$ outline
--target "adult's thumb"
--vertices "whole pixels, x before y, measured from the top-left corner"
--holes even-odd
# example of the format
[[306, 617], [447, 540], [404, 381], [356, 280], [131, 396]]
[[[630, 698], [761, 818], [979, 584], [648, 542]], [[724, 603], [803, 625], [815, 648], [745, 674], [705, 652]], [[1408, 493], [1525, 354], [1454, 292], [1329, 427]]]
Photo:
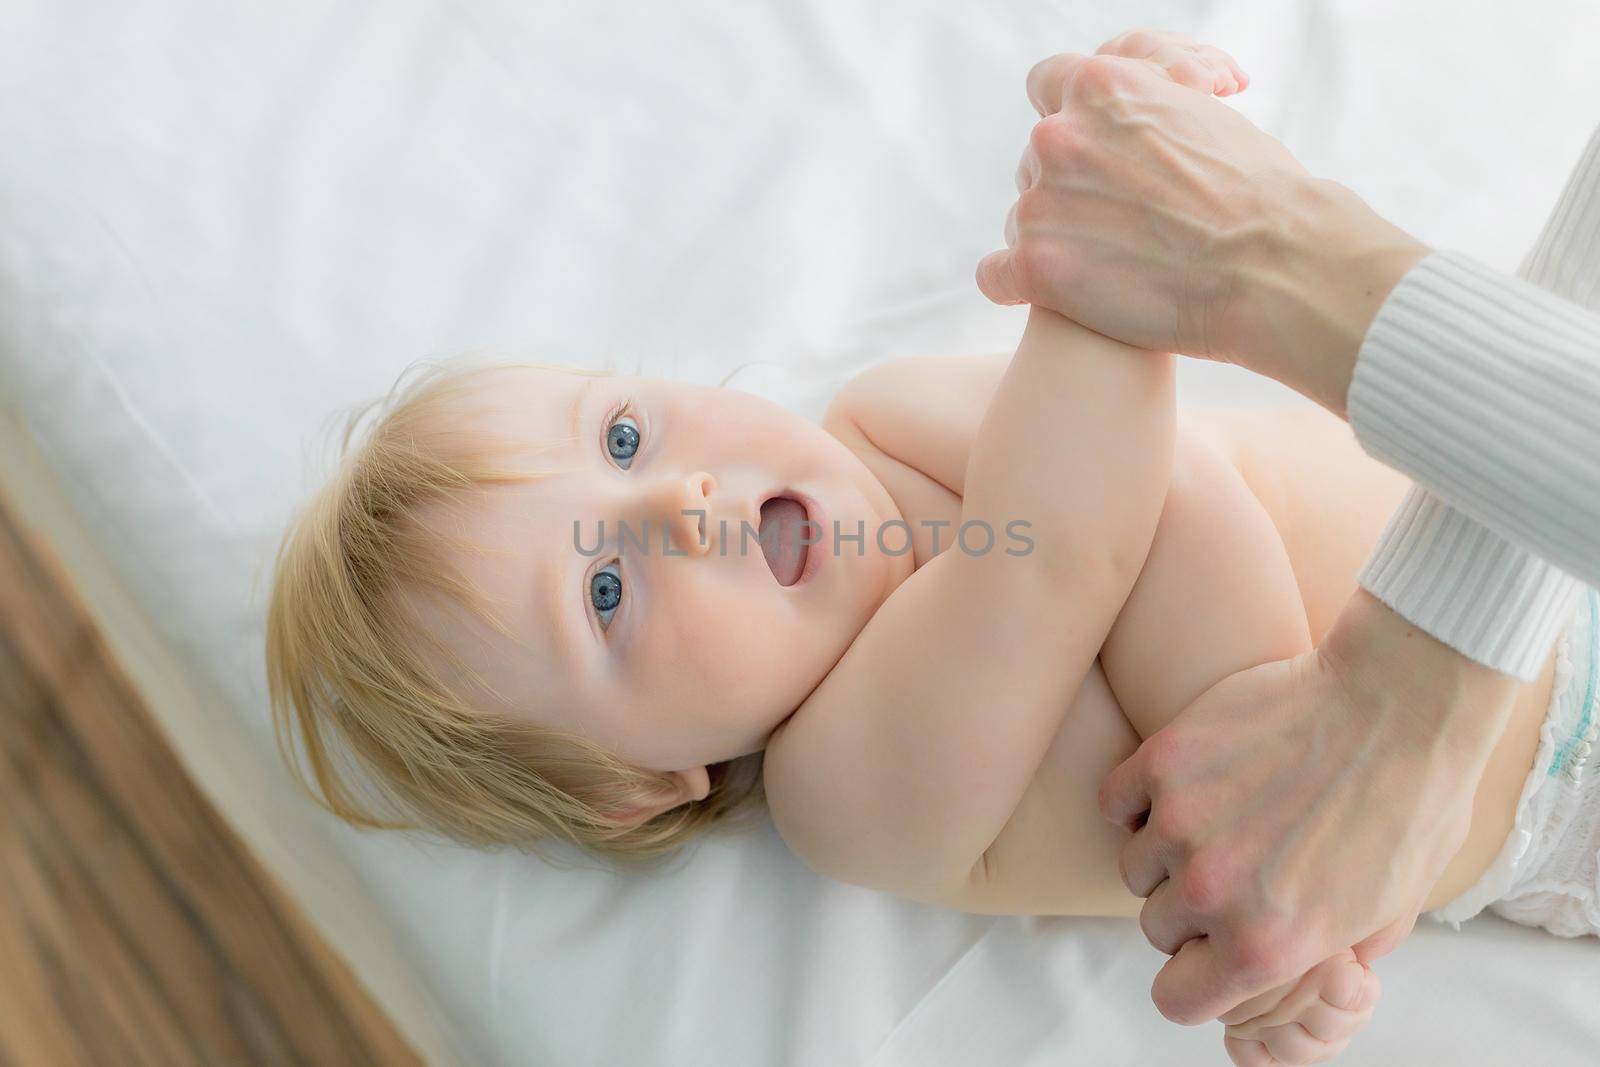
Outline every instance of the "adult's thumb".
[[1391, 952], [1411, 934], [1418, 915], [1414, 913], [1407, 917], [1395, 921], [1353, 947], [1356, 958], [1364, 965]]
[[1014, 305], [1026, 302], [1020, 294], [1012, 264], [1012, 254], [1009, 249], [990, 253], [979, 262], [976, 272], [976, 282], [981, 292], [993, 302], [1004, 305]]

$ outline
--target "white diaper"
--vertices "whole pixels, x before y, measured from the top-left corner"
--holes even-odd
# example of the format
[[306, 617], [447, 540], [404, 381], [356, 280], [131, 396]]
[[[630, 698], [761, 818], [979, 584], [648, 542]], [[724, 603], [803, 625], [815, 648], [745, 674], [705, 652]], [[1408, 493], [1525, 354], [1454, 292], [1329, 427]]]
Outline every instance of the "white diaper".
[[1492, 865], [1471, 889], [1429, 915], [1455, 927], [1487, 907], [1507, 919], [1567, 937], [1600, 934], [1600, 751], [1600, 713], [1600, 594], [1591, 588], [1580, 598], [1576, 612], [1558, 640], [1554, 684], [1536, 758], [1521, 793], [1512, 830]]

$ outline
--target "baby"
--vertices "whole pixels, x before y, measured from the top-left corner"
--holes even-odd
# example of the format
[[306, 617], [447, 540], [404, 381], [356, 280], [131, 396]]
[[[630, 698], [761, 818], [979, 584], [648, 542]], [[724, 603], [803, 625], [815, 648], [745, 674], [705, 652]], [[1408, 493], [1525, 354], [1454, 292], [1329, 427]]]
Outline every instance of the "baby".
[[[1343, 423], [1322, 411], [1175, 410], [1172, 355], [1136, 351], [1035, 307], [1014, 356], [900, 359], [871, 368], [840, 391], [819, 425], [739, 391], [521, 363], [444, 369], [401, 392], [291, 528], [280, 551], [268, 618], [268, 676], [280, 744], [293, 767], [296, 726], [319, 801], [358, 826], [427, 826], [473, 846], [567, 841], [625, 866], [674, 852], [702, 830], [769, 812], [784, 840], [817, 872], [921, 901], [983, 914], [1138, 915], [1117, 868], [1126, 832], [1100, 818], [1096, 791], [1107, 773], [1209, 686], [1240, 669], [1307, 651], [1330, 626], [1408, 482], [1364, 456]], [[1238, 1062], [1310, 1062], [1338, 1051], [1371, 1012], [1377, 982], [1348, 952], [1225, 1018]], [[1496, 862], [1549, 725], [1571, 714], [1551, 662], [1523, 687], [1476, 796], [1470, 835], [1429, 897], [1431, 909], [1464, 897]], [[1567, 656], [1595, 656], [1593, 630]]]

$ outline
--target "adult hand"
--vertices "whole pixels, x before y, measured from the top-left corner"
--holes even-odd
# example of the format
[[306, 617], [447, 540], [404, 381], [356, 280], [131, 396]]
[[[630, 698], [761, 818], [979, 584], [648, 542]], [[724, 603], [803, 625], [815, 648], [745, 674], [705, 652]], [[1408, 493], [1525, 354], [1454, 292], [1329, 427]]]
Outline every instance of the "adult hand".
[[1226, 56], [1212, 48], [1187, 68], [1171, 62], [1184, 49], [1204, 49], [1176, 36], [1142, 31], [1112, 41], [1093, 56], [1062, 54], [1045, 59], [1029, 71], [1026, 90], [1041, 119], [1034, 127], [1017, 173], [1018, 198], [1006, 219], [1006, 250], [988, 254], [977, 267], [978, 287], [996, 303], [1036, 303], [1130, 345], [1232, 362], [1276, 378], [1343, 416], [1349, 380], [1363, 335], [1390, 290], [1430, 250], [1378, 216], [1347, 188], [1312, 177], [1281, 144], [1210, 94], [1223, 81], [1196, 74], [1203, 57]]
[[1188, 1025], [1215, 1018], [1353, 945], [1362, 963], [1388, 952], [1408, 934], [1433, 887], [1467, 836], [1474, 792], [1514, 703], [1518, 681], [1473, 662], [1415, 628], [1359, 588], [1317, 650], [1286, 661], [1255, 667], [1219, 681], [1107, 777], [1099, 796], [1104, 816], [1135, 831], [1121, 854], [1124, 883], [1146, 902], [1139, 921], [1150, 943], [1172, 956], [1155, 981], [1151, 996], [1163, 1016]]

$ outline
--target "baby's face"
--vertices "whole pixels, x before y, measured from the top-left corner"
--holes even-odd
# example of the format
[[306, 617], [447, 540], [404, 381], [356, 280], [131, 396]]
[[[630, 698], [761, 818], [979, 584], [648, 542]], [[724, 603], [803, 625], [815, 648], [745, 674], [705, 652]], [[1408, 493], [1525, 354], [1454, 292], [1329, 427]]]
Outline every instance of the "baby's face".
[[[584, 734], [638, 767], [680, 772], [761, 750], [770, 735], [825, 677], [880, 604], [913, 569], [912, 555], [887, 556], [874, 536], [881, 523], [901, 517], [885, 488], [850, 450], [817, 425], [761, 398], [739, 391], [633, 377], [589, 377], [529, 368], [507, 369], [486, 394], [494, 408], [478, 427], [499, 437], [528, 443], [512, 462], [567, 471], [532, 483], [490, 488], [486, 502], [451, 520], [453, 530], [491, 552], [458, 555], [453, 561], [502, 611], [514, 645], [477, 620], [422, 607], [434, 628], [507, 699], [512, 715]], [[764, 503], [782, 495], [802, 500], [821, 540], [806, 550], [803, 572], [794, 552], [765, 552], [758, 536]], [[768, 504], [768, 519], [801, 514], [793, 504]], [[864, 543], [833, 541], [834, 522], [844, 535], [865, 529]], [[896, 550], [906, 539], [893, 530], [882, 540]], [[626, 524], [631, 539], [620, 542], [618, 524]]]

